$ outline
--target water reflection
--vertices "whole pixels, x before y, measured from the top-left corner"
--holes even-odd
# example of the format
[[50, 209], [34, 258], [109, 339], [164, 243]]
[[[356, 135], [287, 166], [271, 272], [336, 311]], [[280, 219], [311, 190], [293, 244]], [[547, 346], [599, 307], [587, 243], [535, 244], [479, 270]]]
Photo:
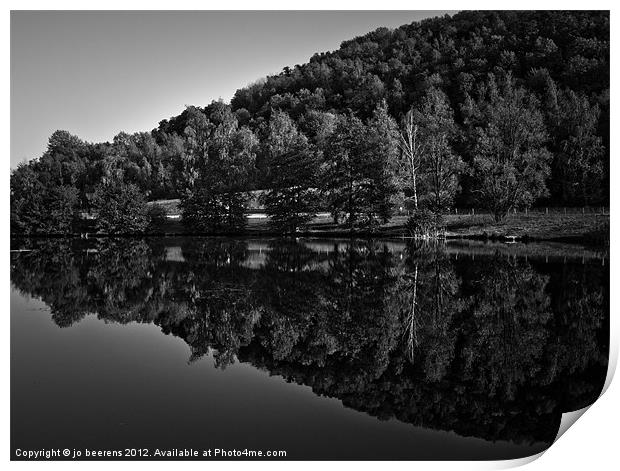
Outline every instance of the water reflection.
[[68, 329], [90, 314], [111, 323], [151, 323], [186, 342], [191, 349], [190, 363], [210, 353], [221, 370], [238, 361], [283, 377], [288, 381], [309, 386], [315, 394], [339, 399], [347, 407], [378, 417], [491, 441], [504, 440], [519, 444], [552, 443], [557, 431], [562, 413], [590, 405], [602, 390], [607, 368], [609, 329], [608, 268], [596, 260], [551, 262], [540, 256], [526, 257], [486, 249], [473, 258], [470, 251], [437, 245], [375, 242], [315, 241], [259, 241], [189, 238], [181, 239], [107, 239], [92, 241], [40, 240], [20, 241], [19, 247], [26, 250], [11, 253], [11, 281], [20, 293], [41, 299], [49, 307], [56, 326]]

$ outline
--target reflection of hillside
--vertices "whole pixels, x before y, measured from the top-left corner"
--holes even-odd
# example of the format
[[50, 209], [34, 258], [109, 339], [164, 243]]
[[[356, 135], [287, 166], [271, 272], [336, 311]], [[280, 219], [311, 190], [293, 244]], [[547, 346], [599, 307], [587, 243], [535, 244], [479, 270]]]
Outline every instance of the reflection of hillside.
[[339, 398], [346, 406], [380, 417], [489, 439], [528, 442], [553, 440], [562, 412], [581, 408], [595, 400], [605, 379], [608, 347], [608, 269], [597, 263], [552, 263], [497, 253], [472, 257], [437, 246], [338, 241], [303, 243], [291, 241], [270, 242], [196, 238], [172, 240], [102, 240], [84, 248], [79, 241], [30, 241], [35, 251], [11, 253], [11, 283], [23, 293], [41, 298], [51, 308], [53, 319], [60, 327], [68, 327], [91, 312], [106, 321], [155, 323], [167, 334], [178, 336], [190, 346], [193, 360], [213, 350], [217, 366], [224, 368], [237, 359], [311, 388], [318, 394]]

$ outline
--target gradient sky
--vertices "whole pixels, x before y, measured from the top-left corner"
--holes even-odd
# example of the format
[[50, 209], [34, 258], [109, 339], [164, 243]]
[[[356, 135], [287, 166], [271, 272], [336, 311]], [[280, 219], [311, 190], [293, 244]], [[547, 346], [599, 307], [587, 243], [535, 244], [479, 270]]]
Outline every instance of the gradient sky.
[[337, 49], [341, 42], [383, 26], [391, 28], [448, 12], [431, 11], [303, 12], [106, 12], [12, 11], [11, 17], [11, 169], [22, 161], [39, 157], [45, 149], [48, 137], [57, 129], [64, 129], [90, 142], [109, 141], [121, 130], [128, 132], [151, 131], [161, 120], [180, 113], [187, 104], [203, 106], [220, 97], [228, 102], [236, 90], [266, 75], [279, 72], [283, 67], [306, 62], [314, 53]]

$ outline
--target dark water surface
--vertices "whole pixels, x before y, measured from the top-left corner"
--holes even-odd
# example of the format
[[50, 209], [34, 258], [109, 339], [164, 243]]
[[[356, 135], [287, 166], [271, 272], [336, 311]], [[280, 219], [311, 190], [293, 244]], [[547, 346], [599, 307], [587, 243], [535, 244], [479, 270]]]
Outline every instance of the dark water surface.
[[562, 413], [589, 406], [600, 395], [606, 375], [609, 343], [609, 267], [604, 254], [568, 246], [465, 244], [429, 245], [390, 241], [299, 240], [295, 241], [192, 238], [12, 241], [11, 266], [11, 451], [59, 448], [122, 450], [127, 448], [168, 449], [286, 450], [288, 459], [504, 459], [528, 456], [546, 449], [556, 437]]

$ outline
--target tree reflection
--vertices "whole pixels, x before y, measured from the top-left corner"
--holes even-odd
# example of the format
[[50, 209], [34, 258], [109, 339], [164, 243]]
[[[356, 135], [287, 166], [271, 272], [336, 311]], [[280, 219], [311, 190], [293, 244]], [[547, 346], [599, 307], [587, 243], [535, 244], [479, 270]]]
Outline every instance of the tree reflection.
[[407, 257], [399, 272], [392, 300], [401, 305], [403, 324], [403, 338], [409, 360], [414, 364], [416, 355], [424, 359], [424, 372], [427, 381], [439, 381], [446, 375], [449, 365], [453, 362], [459, 325], [455, 325], [455, 319], [465, 308], [468, 302], [461, 292], [461, 283], [449, 258], [439, 245], [426, 242], [412, 242], [407, 247]]
[[554, 440], [561, 413], [587, 406], [597, 398], [604, 382], [607, 365], [609, 326], [608, 268], [585, 264], [548, 264], [497, 254], [477, 259], [453, 258], [441, 245], [416, 243], [397, 251], [377, 241], [316, 243], [291, 240], [256, 241], [189, 238], [181, 239], [103, 239], [95, 241], [28, 240], [30, 251], [11, 253], [11, 280], [20, 293], [40, 298], [50, 307], [55, 324], [66, 328], [92, 313], [109, 323], [143, 322], [158, 325], [163, 333], [178, 336], [190, 346], [190, 362], [212, 353], [217, 367], [224, 368], [239, 359], [291, 381], [310, 386], [316, 394], [339, 398], [344, 405], [376, 416], [493, 440], [503, 439], [527, 443]]
[[517, 387], [534, 379], [541, 368], [543, 348], [551, 332], [547, 325], [551, 320], [550, 299], [546, 291], [548, 277], [538, 274], [525, 262], [495, 255], [482, 266], [476, 265], [477, 273], [470, 270], [467, 289], [471, 290], [472, 304], [468, 320], [473, 326], [467, 330], [470, 334], [464, 339], [463, 356], [463, 374], [472, 380], [480, 391], [486, 391], [490, 396], [504, 395], [507, 400], [514, 400]]

